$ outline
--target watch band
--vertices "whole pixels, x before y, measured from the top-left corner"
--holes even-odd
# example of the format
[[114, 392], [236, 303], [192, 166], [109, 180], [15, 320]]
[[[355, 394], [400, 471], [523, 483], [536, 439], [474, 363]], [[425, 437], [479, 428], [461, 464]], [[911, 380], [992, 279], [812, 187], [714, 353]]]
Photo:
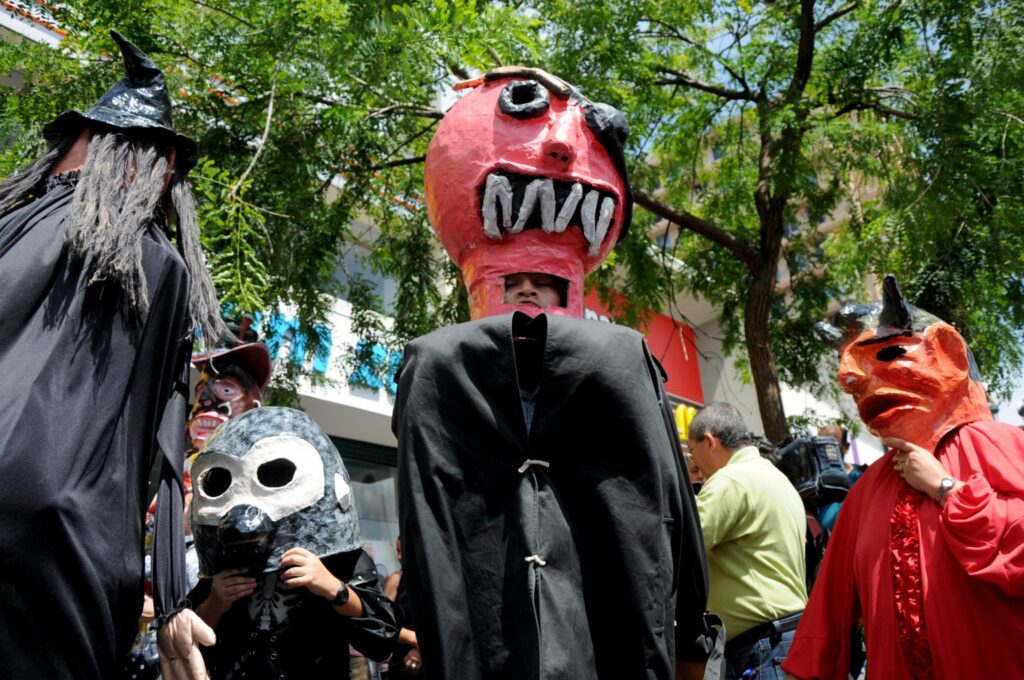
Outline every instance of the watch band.
[[349, 590], [346, 583], [342, 582], [340, 587], [332, 602], [332, 606], [338, 607], [346, 604], [349, 599]]

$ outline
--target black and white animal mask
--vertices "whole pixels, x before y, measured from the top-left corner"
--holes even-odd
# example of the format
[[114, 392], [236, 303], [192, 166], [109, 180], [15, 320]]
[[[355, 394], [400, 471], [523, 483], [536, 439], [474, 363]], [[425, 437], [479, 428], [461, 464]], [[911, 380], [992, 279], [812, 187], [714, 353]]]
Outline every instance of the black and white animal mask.
[[291, 547], [302, 547], [321, 557], [359, 549], [361, 542], [349, 476], [335, 446], [312, 419], [300, 411], [288, 408], [266, 407], [242, 413], [213, 434], [193, 465], [194, 495], [191, 507], [192, 526], [202, 574], [209, 577], [228, 567], [249, 567], [252, 572], [276, 570], [283, 553]]

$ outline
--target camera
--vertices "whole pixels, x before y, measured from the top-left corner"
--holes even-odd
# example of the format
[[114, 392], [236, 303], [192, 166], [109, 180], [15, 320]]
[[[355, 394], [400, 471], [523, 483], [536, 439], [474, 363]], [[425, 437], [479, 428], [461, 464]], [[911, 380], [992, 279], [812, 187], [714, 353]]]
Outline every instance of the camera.
[[833, 437], [803, 437], [795, 440], [779, 449], [773, 461], [792, 483], [808, 508], [816, 508], [835, 502], [841, 502], [847, 495], [850, 485], [839, 444]]

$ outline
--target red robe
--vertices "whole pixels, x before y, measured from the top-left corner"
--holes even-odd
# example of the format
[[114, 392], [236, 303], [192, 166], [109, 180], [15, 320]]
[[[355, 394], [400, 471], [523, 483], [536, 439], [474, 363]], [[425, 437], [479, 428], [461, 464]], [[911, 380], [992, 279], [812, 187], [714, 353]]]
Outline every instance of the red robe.
[[[949, 679], [1024, 678], [1024, 431], [1002, 423], [980, 421], [963, 426], [939, 442], [937, 456], [948, 472], [966, 483], [942, 508], [933, 500], [911, 490], [891, 466], [892, 451], [867, 470], [844, 503], [821, 570], [783, 669], [802, 680], [813, 678], [847, 680], [850, 651], [850, 631], [854, 621], [863, 618], [867, 648], [869, 676], [883, 680], [919, 678]], [[894, 518], [894, 510], [902, 497], [909, 524], [900, 525]], [[894, 579], [904, 585], [897, 599]], [[906, 655], [917, 661], [907, 664]]]

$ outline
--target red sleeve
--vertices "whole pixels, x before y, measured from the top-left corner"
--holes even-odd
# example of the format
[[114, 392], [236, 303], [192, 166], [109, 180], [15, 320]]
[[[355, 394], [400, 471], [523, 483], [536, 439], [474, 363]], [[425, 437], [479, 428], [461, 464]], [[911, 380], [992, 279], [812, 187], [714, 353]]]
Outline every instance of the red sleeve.
[[964, 428], [951, 443], [950, 455], [958, 458], [961, 476], [966, 478], [964, 486], [947, 500], [941, 516], [942, 533], [953, 556], [971, 576], [993, 584], [1010, 596], [1017, 597], [1024, 595], [1024, 434], [1019, 429], [992, 423], [978, 423]]
[[825, 556], [782, 670], [802, 680], [847, 680], [852, 624], [860, 616], [854, 579], [854, 553], [859, 516], [860, 500], [871, 479], [862, 479], [853, 489], [844, 503], [825, 552]]

